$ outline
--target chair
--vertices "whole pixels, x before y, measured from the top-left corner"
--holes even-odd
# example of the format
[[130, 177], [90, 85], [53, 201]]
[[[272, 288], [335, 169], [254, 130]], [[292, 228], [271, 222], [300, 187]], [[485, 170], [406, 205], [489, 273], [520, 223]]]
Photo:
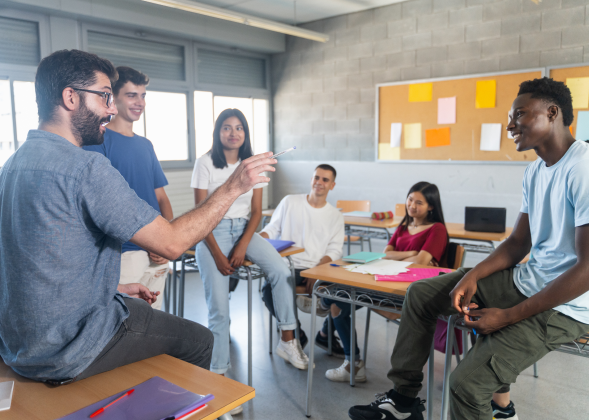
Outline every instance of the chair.
[[[358, 200], [354, 201], [338, 200], [336, 207], [340, 209], [344, 213], [355, 211], [361, 211], [370, 212], [370, 201], [366, 200]], [[371, 243], [370, 238], [364, 238], [361, 236], [352, 236], [348, 233], [345, 237], [345, 241], [347, 241], [348, 249], [348, 254], [350, 254], [350, 245], [360, 245], [362, 251], [364, 251], [364, 242], [367, 241], [369, 246], [369, 251], [372, 251], [372, 247]], [[347, 233], [350, 227], [346, 226]]]

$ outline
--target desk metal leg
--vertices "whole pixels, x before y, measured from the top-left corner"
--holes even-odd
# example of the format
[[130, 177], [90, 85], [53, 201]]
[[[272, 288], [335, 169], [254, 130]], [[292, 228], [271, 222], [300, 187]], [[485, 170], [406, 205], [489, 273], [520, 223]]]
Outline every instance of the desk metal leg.
[[[330, 357], [332, 354], [332, 348], [333, 342], [332, 344], [333, 334], [333, 328], [332, 330], [333, 320], [331, 310], [331, 304], [330, 306], [330, 310], [328, 316], [328, 349], [327, 353]], [[315, 344], [315, 336], [314, 338], [314, 346]]]
[[468, 332], [463, 330], [462, 329], [463, 352], [463, 356], [461, 357], [465, 358], [467, 354], [468, 350], [468, 338], [469, 340]]
[[367, 360], [368, 342], [370, 323], [370, 318], [372, 310], [369, 308], [367, 308], [366, 320], [365, 335], [364, 342], [363, 357], [366, 368]]
[[251, 271], [249, 267], [245, 267], [247, 273], [248, 283], [248, 385], [252, 387], [252, 275]]
[[454, 315], [449, 317], [448, 323], [447, 334], [447, 339], [445, 353], [445, 364], [444, 371], [443, 390], [442, 399], [441, 420], [447, 420], [447, 416], [449, 407], [449, 381], [451, 370], [451, 364], [452, 358], [453, 346], [455, 342], [454, 329], [454, 324], [458, 316]]
[[177, 308], [177, 263], [176, 259], [173, 263], [173, 274], [172, 278], [173, 288], [173, 293], [172, 297], [173, 301], [173, 315], [178, 315]]
[[[355, 386], [355, 375], [356, 353], [356, 327], [355, 329], [356, 314], [355, 305], [351, 302], [351, 344], [350, 351], [351, 355], [350, 366], [350, 386], [353, 387]], [[356, 299], [356, 293], [355, 289], [352, 289], [351, 294], [351, 300], [353, 303]]]
[[[314, 362], [314, 351], [315, 347], [314, 342], [310, 342], [309, 357], [308, 367], [307, 390], [306, 413], [306, 417], [310, 418], [311, 414], [312, 390], [312, 385]], [[310, 340], [315, 337], [317, 304], [317, 300], [318, 298], [316, 294], [317, 286], [317, 281], [312, 294], [312, 303], [310, 336]]]
[[273, 340], [273, 317], [269, 310], [269, 354], [272, 354]]
[[296, 302], [297, 295], [296, 292], [296, 285], [295, 272], [294, 265], [290, 256], [286, 256], [289, 263], [289, 267], [291, 272], [292, 285], [293, 293], [293, 303], [294, 307], [295, 319], [297, 327], [295, 329], [295, 338], [300, 342], [299, 330], [298, 325], [299, 327], [298, 312]]
[[427, 413], [426, 420], [433, 420], [433, 409], [434, 387], [434, 340], [433, 340], [428, 361], [427, 376], [427, 396], [426, 400], [427, 408], [426, 406]]
[[185, 282], [185, 274], [186, 272], [185, 267], [185, 263], [186, 255], [181, 256], [181, 272], [179, 290], [179, 315], [180, 317], [184, 317], [184, 302]]

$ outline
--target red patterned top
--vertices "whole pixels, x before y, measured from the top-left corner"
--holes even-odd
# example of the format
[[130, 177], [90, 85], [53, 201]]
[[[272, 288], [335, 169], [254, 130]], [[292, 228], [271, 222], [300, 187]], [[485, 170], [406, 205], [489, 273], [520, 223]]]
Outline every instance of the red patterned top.
[[415, 251], [419, 252], [422, 250], [429, 252], [437, 263], [439, 263], [445, 252], [447, 244], [447, 231], [445, 226], [441, 223], [435, 223], [429, 228], [423, 231], [413, 235], [410, 234], [406, 226], [399, 226], [391, 238], [388, 244], [393, 246], [395, 251], [405, 252], [406, 251]]

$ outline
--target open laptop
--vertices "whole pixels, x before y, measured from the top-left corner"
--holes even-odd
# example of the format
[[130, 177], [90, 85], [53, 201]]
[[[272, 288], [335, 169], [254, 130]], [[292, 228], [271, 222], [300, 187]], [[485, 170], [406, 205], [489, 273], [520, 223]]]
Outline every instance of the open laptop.
[[486, 232], [492, 232], [501, 233], [506, 231], [506, 208], [476, 207], [465, 207], [465, 230], [469, 231]]

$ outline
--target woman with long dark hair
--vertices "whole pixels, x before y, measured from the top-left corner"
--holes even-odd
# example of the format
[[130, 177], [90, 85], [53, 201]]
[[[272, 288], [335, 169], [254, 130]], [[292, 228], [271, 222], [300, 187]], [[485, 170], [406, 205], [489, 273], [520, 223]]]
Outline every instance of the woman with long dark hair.
[[[438, 266], [443, 259], [449, 241], [443, 214], [439, 191], [436, 185], [426, 182], [419, 182], [411, 187], [406, 197], [406, 214], [385, 248], [386, 259], [402, 261], [410, 261], [418, 264]], [[362, 382], [366, 381], [364, 363], [360, 358], [360, 352], [357, 345], [354, 358], [351, 357], [351, 317], [351, 305], [333, 300], [323, 299], [321, 304], [326, 307], [330, 306], [335, 325], [343, 345], [346, 360], [340, 367], [328, 370], [325, 375], [330, 381], [345, 382], [350, 378], [351, 359], [355, 360], [355, 377], [357, 381]], [[357, 310], [361, 306], [356, 306]]]
[[[230, 208], [218, 226], [196, 248], [196, 257], [203, 282], [209, 311], [209, 327], [215, 337], [210, 371], [224, 375], [230, 366], [229, 333], [229, 276], [242, 265], [246, 257], [260, 267], [266, 275], [267, 281], [271, 284], [277, 319], [282, 332], [282, 337], [277, 350], [278, 355], [300, 369], [307, 369], [307, 358], [294, 335], [296, 324], [292, 289], [290, 285], [291, 272], [272, 245], [255, 232], [261, 219], [262, 203], [262, 188], [265, 184], [258, 184], [250, 191], [239, 197]], [[228, 179], [243, 159], [248, 158], [253, 155], [248, 124], [242, 112], [237, 109], [226, 109], [220, 114], [215, 123], [213, 135], [213, 145], [210, 151], [197, 160], [193, 173], [191, 185], [195, 190], [195, 205], [203, 201]]]

